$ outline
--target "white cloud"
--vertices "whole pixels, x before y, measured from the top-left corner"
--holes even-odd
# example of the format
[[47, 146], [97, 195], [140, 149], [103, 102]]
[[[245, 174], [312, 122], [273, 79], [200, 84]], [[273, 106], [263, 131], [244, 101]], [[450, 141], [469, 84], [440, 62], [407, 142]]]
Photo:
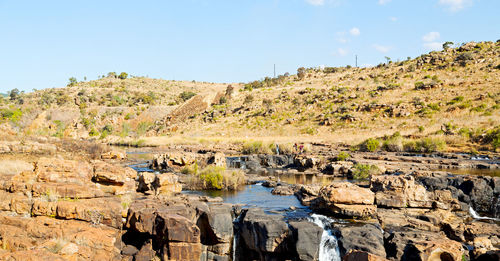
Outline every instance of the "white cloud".
[[382, 53], [386, 53], [390, 51], [393, 48], [389, 46], [385, 46], [377, 44], [373, 44], [373, 48], [378, 51]]
[[434, 51], [438, 51], [442, 49], [442, 47], [443, 43], [439, 42], [427, 42], [429, 43], [424, 43], [423, 46], [427, 49]]
[[392, 1], [390, 0], [379, 0], [378, 3], [380, 5], [384, 5]]
[[460, 10], [472, 4], [474, 0], [439, 0], [439, 4], [447, 7], [447, 9], [453, 12], [459, 11]]
[[440, 38], [440, 33], [438, 32], [430, 32], [428, 33], [422, 37], [422, 40], [426, 42], [432, 42]]
[[351, 28], [353, 29], [350, 29], [349, 33], [353, 36], [358, 36], [360, 35], [360, 31], [359, 28], [355, 27]]
[[349, 50], [342, 48], [338, 48], [336, 52], [333, 54], [340, 56], [346, 56], [349, 52]]
[[315, 6], [319, 6], [324, 5], [325, 1], [326, 0], [306, 0], [306, 2], [310, 4]]
[[395, 22], [399, 19], [396, 17], [389, 17], [389, 19], [393, 22]]
[[349, 42], [349, 40], [346, 36], [346, 32], [342, 31], [341, 32], [337, 32], [336, 34], [337, 36], [336, 40], [340, 43], [346, 44], [345, 43]]

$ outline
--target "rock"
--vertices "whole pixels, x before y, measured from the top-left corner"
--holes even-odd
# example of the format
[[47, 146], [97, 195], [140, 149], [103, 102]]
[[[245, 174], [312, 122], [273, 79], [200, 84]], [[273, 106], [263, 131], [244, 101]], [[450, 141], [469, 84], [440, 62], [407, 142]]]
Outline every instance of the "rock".
[[125, 183], [126, 179], [125, 169], [120, 167], [115, 166], [101, 161], [96, 161], [93, 165], [94, 168], [93, 181], [103, 184], [107, 184], [112, 185], [121, 186]]
[[423, 186], [415, 183], [415, 179], [411, 176], [393, 175], [381, 175], [377, 176], [372, 176], [370, 187], [372, 191], [376, 193], [376, 205], [384, 207], [396, 207], [400, 208], [404, 207], [431, 208], [433, 195], [429, 194]]
[[291, 186], [285, 185], [281, 185], [276, 187], [270, 192], [274, 195], [280, 195], [284, 196], [288, 195], [292, 195], [294, 194], [294, 190]]
[[122, 249], [121, 254], [127, 256], [132, 256], [136, 254], [139, 250], [135, 247], [131, 245], [127, 245]]
[[352, 205], [357, 204], [372, 205], [374, 202], [374, 193], [369, 190], [347, 182], [337, 183], [322, 187], [319, 194], [324, 200], [330, 203], [344, 204], [348, 204]]
[[317, 198], [310, 202], [311, 208], [320, 211], [328, 212], [334, 215], [339, 215], [345, 217], [358, 217], [365, 218], [374, 216], [377, 208], [374, 204], [374, 193], [369, 190], [350, 183], [345, 182], [343, 183], [334, 183], [330, 185], [322, 187]]
[[171, 194], [180, 193], [182, 190], [182, 186], [178, 181], [178, 176], [172, 173], [161, 173], [163, 174], [156, 175], [153, 185], [158, 194]]
[[201, 241], [204, 245], [214, 245], [222, 243], [231, 243], [233, 238], [233, 225], [232, 206], [228, 204], [210, 204], [209, 209], [203, 210], [198, 210], [199, 216], [197, 224], [201, 231], [202, 236]]
[[[388, 259], [405, 260], [411, 257], [420, 257], [420, 260], [428, 260], [429, 255], [433, 253], [439, 245], [443, 245], [443, 251], [450, 247], [454, 254], [457, 249], [454, 248], [458, 245], [461, 251], [461, 244], [455, 241], [443, 239], [447, 237], [441, 233], [427, 232], [414, 229], [404, 228], [400, 228], [384, 235], [385, 247]], [[461, 260], [461, 253], [460, 255], [460, 259], [446, 259], [449, 260]], [[432, 245], [432, 242], [435, 242], [439, 244]]]
[[110, 159], [115, 159], [122, 160], [126, 158], [126, 154], [122, 152], [116, 151], [111, 151], [101, 154], [101, 159], [109, 160]]
[[153, 249], [153, 246], [151, 241], [144, 245], [143, 245], [141, 249], [135, 254], [134, 259], [136, 261], [149, 261], [153, 260], [153, 257], [155, 257], [156, 253]]
[[295, 192], [295, 196], [298, 198], [302, 205], [309, 206], [311, 202], [317, 198], [319, 194], [320, 188], [321, 190], [321, 185], [299, 185], [299, 189]]
[[345, 261], [384, 261], [388, 260], [386, 258], [374, 255], [365, 251], [355, 250], [350, 250], [343, 258], [342, 260]]
[[225, 167], [227, 166], [226, 159], [226, 155], [225, 157], [224, 153], [218, 152], [209, 158], [209, 159], [207, 163], [210, 164], [212, 164], [219, 167]]
[[93, 171], [91, 167], [88, 163], [78, 161], [64, 160], [53, 158], [41, 158], [35, 163], [35, 167], [34, 171], [38, 181], [41, 182], [67, 183], [78, 184], [83, 184], [90, 181], [93, 175]]
[[155, 189], [154, 184], [153, 184], [156, 179], [156, 174], [151, 172], [141, 172], [143, 173], [139, 173], [138, 183], [137, 187], [138, 185], [137, 191], [141, 192], [152, 191]]
[[351, 250], [358, 250], [365, 251], [371, 254], [378, 256], [386, 256], [384, 245], [384, 240], [383, 233], [380, 227], [376, 225], [370, 224], [366, 224], [361, 226], [353, 226], [339, 227], [337, 234], [338, 242], [341, 256], [345, 255]]
[[96, 198], [94, 199], [88, 199], [73, 201], [58, 201], [56, 205], [56, 214], [57, 218], [82, 220], [89, 222], [95, 225], [103, 224], [111, 227], [118, 228], [122, 226], [121, 205], [117, 199]]
[[238, 246], [239, 258], [242, 260], [266, 260], [274, 258], [285, 259], [292, 254], [287, 251], [289, 247], [287, 244], [287, 239], [290, 233], [288, 226], [283, 220], [278, 219], [273, 216], [265, 214], [261, 209], [252, 209], [247, 210], [238, 226], [239, 235]]
[[292, 231], [296, 249], [299, 259], [304, 261], [311, 260], [318, 260], [319, 254], [319, 248], [323, 231], [323, 229], [313, 223], [306, 221], [300, 221], [296, 222], [294, 221], [289, 223], [290, 227]]
[[496, 248], [492, 246], [491, 240], [486, 237], [478, 237], [473, 240], [473, 244], [472, 245], [474, 248], [472, 252], [473, 257], [475, 257], [477, 258], [482, 255], [490, 251], [497, 250], [499, 250]]

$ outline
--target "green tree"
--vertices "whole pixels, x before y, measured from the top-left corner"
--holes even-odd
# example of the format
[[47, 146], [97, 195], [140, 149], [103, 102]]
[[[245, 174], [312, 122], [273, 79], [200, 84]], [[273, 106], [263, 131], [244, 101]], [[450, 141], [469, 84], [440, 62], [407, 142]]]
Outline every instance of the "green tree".
[[442, 46], [444, 50], [446, 50], [450, 48], [454, 43], [450, 41], [448, 41], [444, 43], [443, 44]]
[[16, 88], [12, 90], [9, 93], [10, 100], [14, 100], [18, 99], [20, 95], [20, 91]]
[[301, 67], [297, 69], [297, 76], [299, 79], [303, 79], [304, 78], [306, 73], [306, 69], [303, 67]]
[[119, 76], [118, 77], [118, 78], [123, 80], [126, 79], [127, 79], [128, 75], [126, 72], [121, 72]]
[[67, 86], [70, 87], [75, 86], [77, 82], [77, 79], [74, 77], [70, 77], [69, 80], [69, 82]]

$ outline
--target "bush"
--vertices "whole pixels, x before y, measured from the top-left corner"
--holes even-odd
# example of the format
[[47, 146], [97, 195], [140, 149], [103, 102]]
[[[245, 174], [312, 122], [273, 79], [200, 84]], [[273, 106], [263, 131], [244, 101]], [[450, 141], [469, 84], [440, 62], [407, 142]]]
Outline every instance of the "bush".
[[500, 126], [497, 126], [496, 128], [487, 132], [484, 138], [484, 142], [491, 145], [495, 151], [496, 150], [499, 148], [500, 148]]
[[398, 132], [395, 133], [384, 141], [382, 146], [383, 150], [391, 152], [399, 152], [403, 150], [403, 139], [400, 133]]
[[236, 190], [240, 186], [245, 184], [245, 174], [241, 171], [227, 171], [224, 167], [220, 167], [212, 165], [208, 166], [203, 169], [198, 173], [198, 166], [196, 163], [191, 167], [183, 171], [187, 174], [191, 174], [193, 179], [190, 181], [195, 184], [199, 187], [203, 189], [228, 190]]
[[414, 84], [416, 89], [420, 89], [424, 87], [425, 85], [423, 82], [419, 81], [420, 82], [415, 82], [415, 84]]
[[301, 80], [305, 77], [306, 71], [307, 70], [303, 67], [301, 67], [297, 69], [297, 77]]
[[418, 140], [410, 140], [405, 142], [403, 146], [404, 150], [404, 151], [411, 152], [428, 153], [437, 152], [445, 150], [446, 146], [446, 142], [443, 140], [439, 138], [425, 137], [427, 138], [422, 138]]
[[242, 149], [242, 153], [245, 154], [271, 154], [273, 153], [271, 147], [269, 146], [265, 146], [262, 141], [254, 141], [250, 142], [247, 142], [243, 144]]
[[360, 151], [370, 152], [374, 152], [375, 151], [379, 148], [380, 144], [379, 140], [378, 139], [370, 138], [361, 143], [359, 146]]
[[128, 75], [126, 72], [122, 72], [118, 77], [118, 78], [123, 80], [126, 79], [127, 79]]
[[372, 175], [376, 175], [380, 173], [380, 171], [378, 167], [374, 165], [362, 164], [357, 163], [359, 164], [355, 164], [353, 169], [352, 172], [353, 179], [358, 180], [362, 180], [367, 179]]
[[336, 161], [344, 161], [351, 157], [351, 155], [345, 152], [340, 152], [336, 157]]
[[0, 109], [0, 119], [3, 120], [9, 120], [12, 122], [17, 123], [21, 118], [23, 114], [21, 110], [19, 108], [13, 109]]
[[245, 103], [249, 103], [253, 102], [254, 98], [253, 95], [250, 94], [246, 96], [244, 102]]
[[188, 91], [190, 92], [185, 91], [183, 92], [179, 95], [180, 99], [182, 99], [184, 102], [197, 95], [195, 94], [197, 93], [192, 92]]
[[77, 79], [75, 77], [71, 77], [70, 79], [69, 77], [69, 83], [66, 85], [69, 87], [75, 86], [77, 83]]
[[89, 132], [89, 136], [93, 137], [95, 136], [99, 136], [99, 133], [93, 126]]

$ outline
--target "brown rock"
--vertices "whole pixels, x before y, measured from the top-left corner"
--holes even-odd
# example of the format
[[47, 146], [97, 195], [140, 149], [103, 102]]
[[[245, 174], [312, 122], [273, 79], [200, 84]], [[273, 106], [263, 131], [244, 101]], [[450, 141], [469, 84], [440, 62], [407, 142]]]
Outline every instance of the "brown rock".
[[378, 256], [374, 255], [365, 251], [353, 250], [351, 250], [344, 256], [342, 260], [345, 261], [385, 261], [388, 259]]
[[93, 173], [91, 166], [87, 163], [79, 161], [63, 160], [55, 158], [40, 158], [35, 164], [35, 173], [39, 182], [69, 183], [78, 184], [83, 184], [90, 181], [92, 177]]
[[154, 182], [154, 186], [158, 194], [171, 194], [180, 193], [182, 190], [182, 186], [178, 181], [178, 176], [172, 173], [162, 173], [164, 174], [156, 175]]
[[180, 261], [198, 261], [200, 260], [201, 252], [201, 243], [195, 243], [175, 242], [169, 242], [168, 247], [169, 257], [165, 260]]
[[323, 197], [324, 200], [330, 203], [341, 204], [359, 204], [370, 205], [374, 203], [374, 193], [368, 189], [362, 188], [356, 185], [346, 182], [341, 183], [335, 183], [321, 188], [320, 193], [320, 197]]

